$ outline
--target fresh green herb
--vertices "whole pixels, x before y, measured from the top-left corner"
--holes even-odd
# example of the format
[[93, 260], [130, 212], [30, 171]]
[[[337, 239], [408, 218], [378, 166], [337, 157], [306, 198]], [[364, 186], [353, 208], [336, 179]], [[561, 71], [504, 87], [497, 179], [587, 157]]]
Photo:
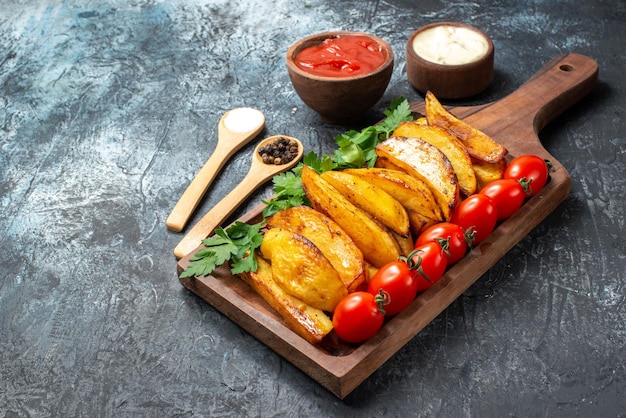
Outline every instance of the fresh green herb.
[[[295, 206], [310, 205], [302, 187], [301, 172], [304, 164], [321, 173], [335, 169], [369, 167], [376, 163], [375, 147], [378, 143], [388, 138], [401, 122], [413, 119], [409, 104], [406, 99], [399, 97], [390, 104], [390, 109], [383, 111], [387, 119], [376, 125], [367, 127], [360, 131], [351, 130], [336, 137], [335, 141], [339, 147], [332, 156], [326, 155], [319, 156], [311, 151], [303, 157], [303, 161], [290, 171], [277, 175], [272, 179], [274, 195], [270, 200], [264, 202], [266, 206], [263, 212], [264, 219], [279, 211]], [[237, 221], [227, 229], [217, 228], [214, 235], [202, 241], [206, 247], [195, 253], [186, 269], [181, 274], [180, 278], [208, 275], [216, 268], [227, 261], [231, 261], [231, 273], [235, 274], [257, 270], [257, 263], [253, 254], [261, 244], [263, 237], [261, 230], [265, 222], [250, 225]]]
[[330, 171], [336, 168], [336, 166], [333, 162], [331, 156], [324, 154], [320, 157], [315, 153], [311, 151], [303, 157], [303, 162], [294, 170], [298, 170], [298, 176], [302, 170], [302, 165], [306, 165], [314, 169], [319, 173], [322, 173], [326, 171]]
[[263, 216], [268, 217], [280, 211], [296, 206], [304, 205], [311, 206], [302, 188], [301, 173], [303, 165], [306, 165], [321, 173], [325, 171], [333, 170], [335, 166], [330, 156], [326, 155], [319, 156], [315, 153], [311, 151], [303, 157], [303, 161], [290, 171], [276, 175], [272, 180], [274, 185], [273, 189], [274, 195], [270, 200], [262, 202], [267, 204], [263, 211]]
[[253, 256], [254, 252], [262, 243], [263, 234], [259, 231], [264, 223], [251, 224], [237, 221], [227, 229], [217, 228], [214, 235], [202, 241], [206, 248], [201, 249], [191, 258], [188, 267], [181, 273], [180, 278], [208, 275], [221, 265], [227, 261], [231, 260], [231, 274], [237, 274], [249, 271], [257, 271], [257, 261]]
[[351, 130], [336, 137], [335, 141], [340, 148], [334, 151], [333, 159], [335, 168], [348, 168], [373, 167], [377, 159], [375, 148], [378, 144], [388, 138], [401, 122], [413, 120], [412, 114], [409, 103], [406, 99], [399, 97], [390, 104], [390, 108], [384, 111], [386, 119], [380, 123], [372, 126], [367, 127], [360, 131]]
[[273, 185], [274, 196], [268, 201], [263, 201], [266, 206], [263, 211], [263, 216], [268, 217], [276, 213], [281, 210], [284, 210], [290, 207], [306, 204], [308, 201], [304, 192], [300, 175], [292, 170], [273, 177]]
[[384, 113], [386, 117], [381, 123], [375, 126], [378, 128], [379, 132], [383, 137], [383, 139], [387, 139], [396, 128], [403, 122], [408, 121], [412, 121], [413, 117], [409, 102], [404, 97], [399, 97], [391, 102], [389, 109], [385, 110]]

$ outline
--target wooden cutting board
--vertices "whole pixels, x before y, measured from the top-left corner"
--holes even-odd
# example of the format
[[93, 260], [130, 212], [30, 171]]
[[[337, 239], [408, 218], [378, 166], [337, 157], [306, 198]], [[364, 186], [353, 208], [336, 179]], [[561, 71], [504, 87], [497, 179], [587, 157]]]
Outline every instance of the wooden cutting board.
[[[571, 182], [568, 172], [540, 143], [538, 133], [547, 123], [592, 91], [598, 79], [598, 64], [593, 60], [583, 55], [569, 54], [554, 58], [517, 90], [501, 100], [486, 105], [448, 108], [452, 113], [493, 137], [507, 148], [511, 157], [527, 153], [536, 154], [550, 160], [554, 166], [550, 181], [542, 191], [527, 201], [519, 211], [496, 228], [493, 233], [467, 256], [449, 269], [439, 282], [416, 298], [408, 308], [387, 322], [375, 337], [359, 345], [348, 345], [337, 340], [332, 334], [319, 346], [313, 346], [287, 328], [282, 319], [253, 291], [237, 277], [233, 277], [224, 266], [214, 272], [212, 276], [179, 280], [182, 284], [341, 399], [345, 397], [435, 318], [559, 205], [569, 194]], [[244, 222], [257, 222], [264, 206], [262, 203], [240, 219]], [[190, 254], [180, 260], [177, 267], [179, 275], [189, 263]], [[424, 114], [424, 102], [410, 105], [416, 114]]]

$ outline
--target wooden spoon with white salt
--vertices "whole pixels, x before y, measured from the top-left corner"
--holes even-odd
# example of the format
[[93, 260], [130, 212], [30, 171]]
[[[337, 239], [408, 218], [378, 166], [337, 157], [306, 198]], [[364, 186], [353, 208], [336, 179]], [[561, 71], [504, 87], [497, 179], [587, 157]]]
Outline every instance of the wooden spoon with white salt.
[[233, 109], [225, 113], [220, 120], [218, 126], [218, 142], [213, 153], [189, 185], [171, 212], [166, 221], [166, 228], [177, 233], [183, 229], [202, 198], [218, 173], [233, 154], [239, 150], [259, 133], [265, 125], [265, 116], [261, 111], [251, 108], [244, 107]]

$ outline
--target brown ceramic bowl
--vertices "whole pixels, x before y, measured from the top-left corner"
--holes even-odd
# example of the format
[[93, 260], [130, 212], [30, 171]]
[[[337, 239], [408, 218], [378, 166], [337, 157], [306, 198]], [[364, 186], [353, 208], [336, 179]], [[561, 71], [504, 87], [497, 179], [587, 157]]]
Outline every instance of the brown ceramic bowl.
[[[421, 27], [411, 34], [406, 45], [406, 66], [407, 78], [413, 87], [422, 92], [431, 91], [437, 98], [454, 99], [466, 98], [478, 94], [487, 88], [493, 80], [494, 60], [494, 48], [491, 39], [482, 31], [470, 25], [456, 22], [438, 22]], [[434, 29], [442, 29], [438, 27], [447, 28], [452, 27], [470, 31], [479, 38], [483, 39], [486, 44], [485, 49], [481, 56], [467, 59], [471, 61], [461, 63], [457, 62], [447, 63], [445, 57], [439, 58], [439, 62], [433, 62], [433, 55], [423, 51], [423, 56], [417, 53], [414, 44], [415, 38], [427, 31]], [[434, 41], [430, 41], [430, 47], [436, 51], [433, 45], [441, 45]], [[450, 50], [446, 47], [440, 49], [448, 51]]]
[[[332, 123], [345, 123], [357, 120], [381, 98], [389, 83], [393, 70], [394, 56], [393, 51], [387, 43], [378, 37], [360, 32], [344, 31], [334, 31], [313, 35], [299, 40], [289, 48], [286, 58], [286, 63], [290, 79], [295, 90], [304, 103], [319, 114], [323, 120]], [[386, 60], [381, 66], [367, 74], [341, 78], [314, 75], [300, 68], [295, 64], [294, 60], [298, 53], [305, 48], [318, 45], [326, 39], [335, 37], [357, 35], [367, 36], [382, 46], [386, 53]]]

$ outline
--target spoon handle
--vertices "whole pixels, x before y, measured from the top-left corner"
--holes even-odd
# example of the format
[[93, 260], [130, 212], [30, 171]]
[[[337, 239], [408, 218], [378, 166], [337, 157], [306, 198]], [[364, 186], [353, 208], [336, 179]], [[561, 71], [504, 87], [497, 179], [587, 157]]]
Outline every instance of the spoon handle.
[[176, 232], [180, 232], [184, 227], [200, 201], [205, 194], [214, 179], [225, 163], [236, 150], [227, 147], [218, 142], [215, 150], [191, 182], [169, 215], [166, 221], [166, 227], [170, 230]]
[[202, 240], [209, 236], [240, 204], [244, 200], [260, 185], [270, 179], [277, 172], [268, 170], [264, 171], [255, 170], [251, 169], [243, 180], [226, 196], [219, 202], [206, 214], [194, 226], [184, 237], [174, 249], [174, 255], [178, 258], [182, 258], [200, 245]]

